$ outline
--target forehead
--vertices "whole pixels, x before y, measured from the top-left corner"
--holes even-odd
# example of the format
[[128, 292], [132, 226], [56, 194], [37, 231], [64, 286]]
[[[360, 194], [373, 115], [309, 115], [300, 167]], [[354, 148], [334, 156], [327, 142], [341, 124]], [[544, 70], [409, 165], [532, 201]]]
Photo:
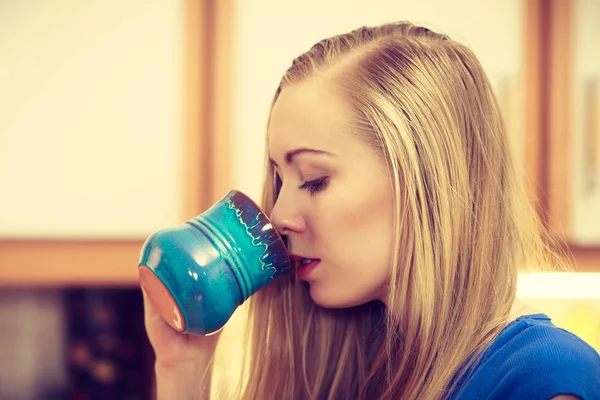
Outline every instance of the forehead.
[[283, 88], [273, 107], [270, 118], [268, 130], [269, 151], [273, 154], [286, 151], [293, 147], [314, 147], [324, 150], [330, 150], [343, 141], [349, 139], [351, 126], [352, 116], [350, 107], [334, 89], [330, 84], [317, 79], [313, 79], [302, 83], [289, 85]]

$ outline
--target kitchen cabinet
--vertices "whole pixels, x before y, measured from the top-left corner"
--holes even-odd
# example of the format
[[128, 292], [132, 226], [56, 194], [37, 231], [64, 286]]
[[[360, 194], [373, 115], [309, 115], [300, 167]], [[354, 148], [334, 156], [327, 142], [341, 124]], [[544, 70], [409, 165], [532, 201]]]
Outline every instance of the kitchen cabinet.
[[542, 219], [566, 245], [578, 271], [600, 271], [599, 113], [598, 76], [598, 2], [594, 0], [544, 0], [489, 2], [463, 0], [454, 3], [432, 0], [418, 2], [382, 0], [350, 3], [340, 0], [313, 0], [294, 6], [294, 18], [289, 18], [291, 3], [270, 0], [240, 1], [179, 0], [144, 6], [136, 0], [124, 3], [92, 1], [77, 7], [20, 4], [11, 6], [0, 16], [0, 50], [11, 62], [0, 65], [0, 82], [3, 88], [2, 109], [9, 112], [0, 125], [0, 285], [137, 285], [136, 263], [143, 240], [155, 229], [182, 222], [202, 212], [233, 187], [259, 200], [263, 174], [266, 125], [271, 100], [280, 78], [293, 59], [320, 39], [362, 26], [406, 19], [445, 33], [473, 49], [487, 72], [506, 119], [511, 145]]
[[0, 286], [31, 285], [137, 285], [137, 260], [144, 239], [155, 230], [180, 223], [204, 211], [229, 189], [228, 112], [229, 68], [230, 11], [227, 3], [193, 0], [146, 2], [137, 0], [119, 1], [93, 1], [84, 4], [65, 2], [16, 3], [6, 7], [0, 16], [0, 76], [2, 117], [0, 126]]

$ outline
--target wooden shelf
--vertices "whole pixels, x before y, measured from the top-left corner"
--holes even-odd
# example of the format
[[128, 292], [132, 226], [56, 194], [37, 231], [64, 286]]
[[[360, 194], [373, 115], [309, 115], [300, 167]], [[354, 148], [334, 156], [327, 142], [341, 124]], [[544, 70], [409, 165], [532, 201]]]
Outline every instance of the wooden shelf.
[[138, 286], [137, 263], [144, 240], [121, 241], [45, 240], [0, 240], [0, 286], [117, 286]]

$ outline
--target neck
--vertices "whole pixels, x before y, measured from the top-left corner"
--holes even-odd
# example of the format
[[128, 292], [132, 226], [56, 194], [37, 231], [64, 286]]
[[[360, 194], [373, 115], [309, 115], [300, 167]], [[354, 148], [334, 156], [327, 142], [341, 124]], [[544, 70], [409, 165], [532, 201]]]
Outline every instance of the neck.
[[508, 322], [512, 322], [517, 318], [524, 315], [539, 313], [540, 311], [528, 306], [519, 299], [515, 299], [511, 308]]

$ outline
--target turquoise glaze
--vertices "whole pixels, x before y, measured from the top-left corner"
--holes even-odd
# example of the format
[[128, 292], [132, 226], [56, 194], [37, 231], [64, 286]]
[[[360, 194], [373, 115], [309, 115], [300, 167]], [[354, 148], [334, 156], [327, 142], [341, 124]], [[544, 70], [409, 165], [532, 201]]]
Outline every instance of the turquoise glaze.
[[142, 248], [139, 265], [148, 267], [162, 282], [178, 306], [185, 324], [183, 332], [199, 335], [206, 335], [217, 331], [225, 324], [237, 307], [258, 290], [290, 270], [291, 264], [285, 244], [267, 217], [253, 201], [241, 192], [231, 191], [222, 199], [202, 214], [179, 226], [154, 233], [147, 239]]

